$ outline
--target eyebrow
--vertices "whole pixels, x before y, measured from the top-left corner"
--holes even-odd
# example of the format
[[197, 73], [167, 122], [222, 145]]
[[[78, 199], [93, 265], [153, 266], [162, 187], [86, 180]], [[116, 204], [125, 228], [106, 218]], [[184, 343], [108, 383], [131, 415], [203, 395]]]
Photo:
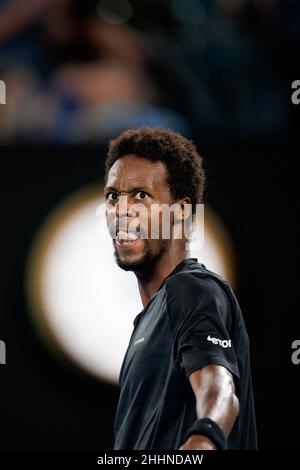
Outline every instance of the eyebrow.
[[104, 189], [105, 193], [107, 191], [113, 191], [117, 192], [117, 189], [111, 186], [108, 186], [104, 187]]
[[[139, 191], [152, 192], [152, 189], [146, 187], [148, 186], [138, 186], [130, 189], [130, 193]], [[110, 191], [119, 192], [119, 190], [112, 186], [108, 186], [104, 188], [105, 193], [106, 192]]]

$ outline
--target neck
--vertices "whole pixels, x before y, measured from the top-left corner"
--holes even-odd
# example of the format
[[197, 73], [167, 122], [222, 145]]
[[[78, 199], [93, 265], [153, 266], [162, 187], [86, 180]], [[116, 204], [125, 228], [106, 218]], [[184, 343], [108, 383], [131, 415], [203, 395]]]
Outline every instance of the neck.
[[179, 249], [176, 247], [171, 247], [171, 249], [165, 251], [162, 255], [154, 265], [150, 273], [141, 273], [135, 272], [138, 281], [138, 285], [142, 303], [145, 308], [151, 298], [156, 292], [160, 286], [166, 278], [176, 267], [181, 261], [190, 257], [190, 251], [185, 249], [185, 246], [183, 249]]

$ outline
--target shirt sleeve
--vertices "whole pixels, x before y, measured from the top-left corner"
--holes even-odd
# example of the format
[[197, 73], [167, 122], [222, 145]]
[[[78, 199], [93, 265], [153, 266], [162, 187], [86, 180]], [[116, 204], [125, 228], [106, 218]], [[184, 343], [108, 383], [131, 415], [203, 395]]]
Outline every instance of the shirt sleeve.
[[175, 367], [183, 369], [187, 377], [196, 370], [210, 364], [216, 364], [224, 366], [233, 374], [235, 382], [239, 382], [239, 371], [234, 346], [230, 337], [230, 331], [232, 320], [230, 303], [225, 293], [219, 284], [212, 278], [201, 277], [195, 273], [177, 273], [166, 282], [168, 315], [173, 336], [174, 346], [173, 350]]

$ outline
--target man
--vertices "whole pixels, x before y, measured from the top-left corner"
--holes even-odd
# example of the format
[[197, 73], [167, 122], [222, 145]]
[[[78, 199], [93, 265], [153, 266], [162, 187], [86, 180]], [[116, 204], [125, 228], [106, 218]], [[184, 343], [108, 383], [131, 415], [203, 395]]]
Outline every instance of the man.
[[[177, 133], [161, 127], [144, 127], [137, 130], [128, 130], [111, 142], [106, 160], [105, 193], [107, 204], [107, 223], [113, 239], [116, 261], [120, 268], [135, 273], [143, 306], [133, 323], [134, 327], [120, 373], [120, 395], [115, 421], [115, 449], [175, 450], [255, 449], [257, 445], [248, 338], [240, 308], [231, 288], [222, 277], [210, 271], [195, 258], [191, 258], [187, 243], [186, 232], [182, 237], [174, 236], [189, 217], [194, 218], [196, 206], [202, 202], [205, 178], [202, 161], [193, 143]], [[176, 208], [170, 212], [170, 237], [163, 237], [163, 219], [157, 216], [160, 208], [167, 206]]]

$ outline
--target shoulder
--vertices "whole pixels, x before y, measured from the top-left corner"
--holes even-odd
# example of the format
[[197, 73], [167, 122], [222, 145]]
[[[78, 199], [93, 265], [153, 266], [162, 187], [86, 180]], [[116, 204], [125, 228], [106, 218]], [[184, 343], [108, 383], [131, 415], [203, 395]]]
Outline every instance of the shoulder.
[[174, 296], [183, 298], [196, 299], [200, 297], [214, 298], [222, 300], [226, 299], [226, 295], [224, 289], [228, 284], [220, 275], [208, 270], [191, 270], [189, 271], [184, 271], [177, 273], [166, 280], [166, 291], [168, 299], [172, 299]]
[[204, 273], [197, 270], [191, 271], [184, 271], [177, 273], [169, 278], [166, 283], [166, 297], [168, 314], [172, 324], [179, 325], [187, 320], [200, 321], [206, 320], [217, 322], [221, 321], [225, 323], [229, 321], [231, 309], [229, 300], [222, 287], [222, 279], [217, 274], [217, 277], [210, 273]]

